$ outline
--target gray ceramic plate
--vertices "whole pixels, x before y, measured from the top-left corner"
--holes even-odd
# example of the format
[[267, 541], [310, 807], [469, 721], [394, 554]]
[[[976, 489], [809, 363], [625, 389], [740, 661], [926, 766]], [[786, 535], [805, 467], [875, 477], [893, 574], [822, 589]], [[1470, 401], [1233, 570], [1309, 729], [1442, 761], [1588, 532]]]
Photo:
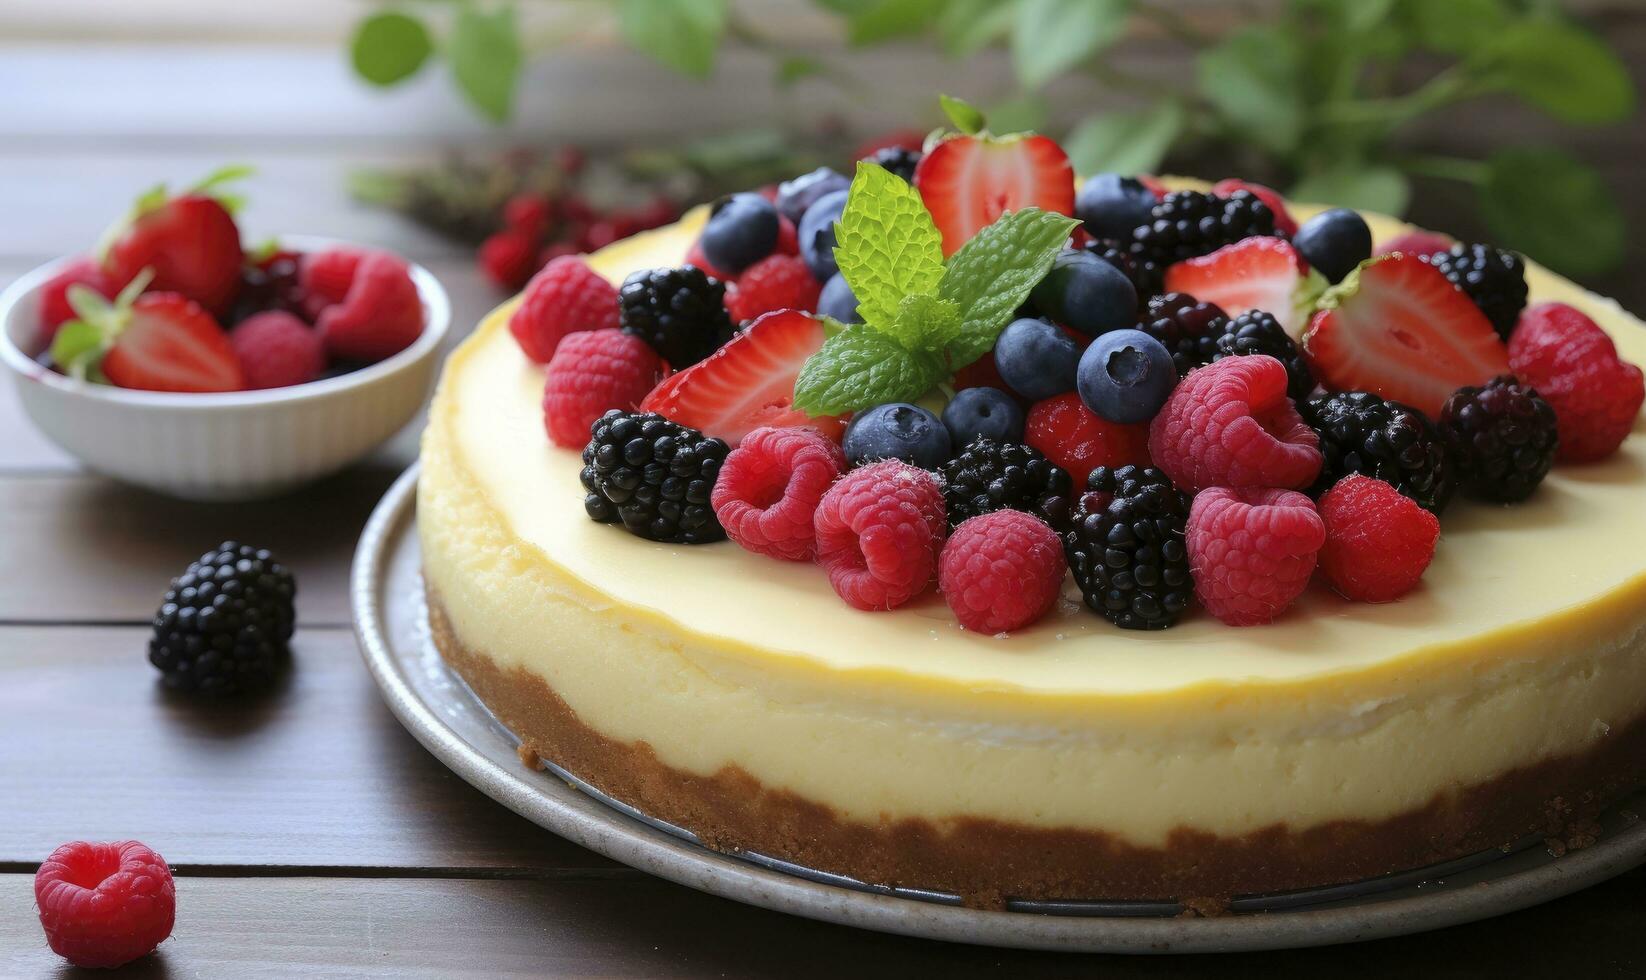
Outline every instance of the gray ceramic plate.
[[677, 883], [754, 905], [835, 923], [937, 939], [1036, 949], [1142, 953], [1256, 950], [1342, 943], [1416, 932], [1498, 915], [1564, 895], [1646, 862], [1646, 824], [1635, 814], [1646, 807], [1645, 793], [1606, 813], [1600, 842], [1557, 859], [1537, 840], [1433, 868], [1346, 886], [1238, 899], [1231, 914], [1213, 918], [1179, 917], [1172, 903], [1083, 902], [1019, 903], [1006, 912], [962, 908], [948, 895], [873, 887], [756, 855], [730, 856], [702, 848], [686, 833], [603, 796], [564, 771], [528, 771], [515, 756], [516, 740], [446, 666], [429, 638], [414, 522], [416, 466], [399, 478], [372, 515], [355, 556], [351, 587], [356, 629], [364, 657], [390, 708], [419, 741], [465, 780], [524, 817], [600, 854]]

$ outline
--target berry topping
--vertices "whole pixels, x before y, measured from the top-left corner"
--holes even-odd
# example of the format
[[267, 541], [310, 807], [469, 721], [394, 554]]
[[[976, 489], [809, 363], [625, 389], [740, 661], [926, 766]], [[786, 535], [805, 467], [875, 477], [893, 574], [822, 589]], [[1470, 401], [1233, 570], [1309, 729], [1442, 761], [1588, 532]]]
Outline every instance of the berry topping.
[[1448, 251], [1455, 242], [1450, 237], [1442, 234], [1421, 229], [1415, 229], [1396, 236], [1378, 248], [1377, 254], [1384, 255], [1398, 252], [1427, 257]]
[[1604, 458], [1615, 451], [1634, 426], [1643, 398], [1642, 370], [1620, 359], [1612, 339], [1584, 313], [1565, 304], [1547, 303], [1531, 307], [1523, 314], [1510, 340], [1509, 354], [1515, 376], [1538, 392], [1554, 408], [1559, 432], [1558, 459], [1580, 463]]
[[818, 562], [827, 572], [832, 588], [850, 605], [861, 610], [888, 610], [903, 604], [926, 589], [934, 577], [946, 527], [942, 494], [933, 473], [896, 460], [885, 460], [854, 470], [841, 478], [824, 495], [814, 515]]
[[814, 515], [824, 494], [847, 467], [840, 446], [811, 428], [756, 428], [727, 457], [711, 495], [712, 506], [728, 537], [747, 551], [793, 561], [811, 560], [816, 550]]
[[238, 359], [246, 389], [270, 389], [306, 383], [319, 378], [327, 366], [324, 344], [318, 333], [294, 314], [278, 309], [251, 315], [236, 326], [229, 335], [229, 341]]
[[1170, 354], [1161, 343], [1148, 334], [1138, 330], [1114, 330], [1099, 336], [1085, 351], [1078, 365], [1078, 391], [1085, 405], [1103, 419], [1120, 424], [1144, 423], [1153, 418], [1178, 382], [1178, 372]]
[[555, 445], [575, 449], [587, 444], [593, 423], [611, 409], [633, 410], [654, 387], [662, 370], [657, 354], [645, 343], [612, 327], [599, 330], [577, 332], [564, 337], [547, 367], [542, 405], [546, 432]]
[[603, 523], [620, 522], [634, 535], [659, 542], [697, 544], [721, 540], [725, 535], [710, 504], [711, 493], [729, 449], [726, 443], [652, 413], [627, 412], [613, 409], [596, 421], [582, 455], [581, 481], [586, 491], [585, 509], [592, 520]]
[[1439, 519], [1383, 481], [1353, 473], [1338, 482], [1319, 499], [1319, 514], [1325, 529], [1325, 542], [1319, 554], [1319, 566], [1334, 590], [1353, 601], [1386, 602], [1400, 598], [1416, 586], [1433, 557], [1439, 533]]
[[1151, 210], [1159, 200], [1155, 193], [1135, 178], [1112, 173], [1094, 175], [1084, 182], [1077, 193], [1075, 214], [1082, 222], [1085, 229], [1094, 239], [1128, 240], [1135, 229], [1151, 221]]
[[34, 878], [34, 898], [50, 949], [80, 968], [116, 968], [148, 954], [171, 934], [175, 915], [175, 887], [171, 870], [161, 856], [137, 841], [96, 843], [77, 841], [58, 846], [39, 867]]
[[694, 241], [687, 252], [683, 265], [702, 270], [709, 278], [722, 282], [730, 281], [733, 277], [728, 273], [715, 267], [703, 254], [700, 242]]
[[1058, 535], [1039, 518], [1014, 510], [1001, 510], [968, 519], [954, 529], [939, 558], [939, 589], [963, 628], [991, 635], [1019, 629], [1040, 620], [1057, 602], [1067, 570]]
[[1292, 337], [1300, 337], [1324, 282], [1317, 276], [1311, 276], [1292, 244], [1275, 237], [1254, 237], [1224, 247], [1208, 254], [1172, 265], [1165, 273], [1165, 290], [1184, 293], [1233, 315], [1255, 309], [1273, 314]]
[[1132, 251], [1129, 237], [1121, 239], [1101, 238], [1084, 242], [1079, 247], [1118, 269], [1131, 281], [1140, 300], [1160, 292], [1163, 280], [1164, 269], [1156, 260]]
[[844, 211], [848, 198], [847, 188], [822, 195], [808, 208], [798, 224], [797, 232], [800, 254], [819, 282], [826, 281], [839, 271], [833, 250], [837, 244], [836, 225]]
[[619, 327], [619, 311], [616, 289], [579, 257], [563, 256], [552, 260], [531, 279], [509, 321], [509, 330], [527, 357], [541, 363], [549, 362], [562, 339], [573, 332], [609, 329]]
[[836, 272], [822, 287], [816, 303], [816, 310], [819, 315], [829, 317], [844, 324], [853, 324], [863, 322], [857, 298], [842, 274]]
[[803, 260], [794, 255], [774, 254], [760, 260], [747, 268], [734, 283], [728, 284], [725, 299], [728, 314], [737, 322], [751, 321], [766, 313], [786, 309], [810, 312], [817, 308], [821, 288]]
[[1527, 302], [1528, 292], [1524, 259], [1517, 253], [1482, 244], [1457, 243], [1448, 249], [1430, 255], [1428, 261], [1471, 299], [1487, 318], [1501, 338], [1508, 341]]
[[1184, 491], [1193, 495], [1209, 487], [1259, 488], [1264, 487], [1305, 488], [1316, 480], [1323, 462], [1316, 433], [1303, 422], [1287, 393], [1288, 378], [1282, 363], [1269, 356], [1231, 357], [1196, 370], [1183, 379], [1150, 426], [1149, 449], [1154, 462]]
[[828, 167], [819, 168], [778, 185], [775, 201], [776, 208], [783, 217], [798, 225], [806, 212], [818, 199], [832, 192], [848, 190], [851, 179]]
[[1091, 336], [1133, 325], [1137, 320], [1138, 296], [1136, 288], [1122, 270], [1088, 251], [1066, 249], [1057, 256], [1047, 274], [1031, 291], [1031, 300], [1037, 309], [1056, 322]]
[[1337, 208], [1322, 212], [1304, 222], [1291, 240], [1301, 258], [1325, 276], [1329, 282], [1337, 283], [1362, 262], [1372, 256], [1372, 234], [1365, 221], [1356, 211], [1346, 208]]
[[674, 370], [682, 370], [708, 357], [728, 341], [735, 331], [724, 306], [725, 285], [693, 266], [638, 271], [628, 276], [619, 291], [622, 330], [647, 341]]
[[1481, 384], [1508, 371], [1507, 352], [1491, 325], [1470, 300], [1420, 257], [1402, 254], [1383, 257], [1366, 264], [1321, 298], [1321, 311], [1313, 317], [1303, 343], [1316, 378], [1331, 391], [1372, 391], [1390, 400], [1403, 402], [1435, 418], [1446, 399], [1459, 387]]
[[260, 312], [281, 311], [290, 313], [310, 323], [309, 296], [301, 282], [301, 271], [304, 260], [303, 254], [271, 244], [254, 253], [248, 253], [235, 301], [224, 324], [238, 324]]
[[1121, 628], [1151, 630], [1173, 626], [1189, 604], [1193, 587], [1184, 537], [1190, 504], [1160, 470], [1128, 465], [1117, 468], [1101, 467], [1091, 472], [1087, 492], [1080, 497], [1070, 528], [1062, 537], [1071, 570], [1088, 606]]
[[1037, 403], [1030, 408], [1025, 421], [1025, 441], [1074, 477], [1089, 473], [1098, 466], [1148, 465], [1149, 461], [1149, 427], [1143, 424], [1127, 425], [1110, 422], [1099, 417], [1084, 405], [1078, 393], [1071, 392]]
[[140, 198], [103, 253], [101, 270], [110, 290], [123, 288], [145, 269], [152, 270], [151, 290], [179, 293], [218, 316], [227, 312], [239, 287], [244, 256], [236, 223], [226, 206], [210, 193], [211, 186], [237, 175], [226, 170], [191, 191], [170, 198], [163, 187], [149, 191]]
[[111, 291], [105, 283], [100, 267], [90, 258], [83, 257], [69, 261], [40, 287], [39, 302], [40, 341], [49, 346], [60, 324], [76, 318], [76, 314], [67, 297], [69, 288], [78, 285], [106, 298], [112, 298]]
[[702, 231], [700, 241], [704, 256], [717, 268], [734, 275], [772, 254], [777, 248], [780, 229], [779, 213], [773, 203], [757, 193], [739, 193], [723, 197], [714, 204]]
[[[1226, 197], [1194, 191], [1173, 191], [1152, 208], [1149, 221], [1133, 231], [1131, 253], [1153, 260], [1163, 268], [1184, 260], [1208, 254], [1226, 246], [1254, 236], [1273, 236], [1275, 232], [1275, 213], [1250, 191], [1238, 190]], [[1171, 289], [1199, 294], [1196, 290], [1170, 285]]]
[[1299, 404], [1299, 411], [1306, 423], [1317, 432], [1325, 463], [1313, 490], [1318, 496], [1348, 474], [1359, 473], [1381, 480], [1437, 515], [1449, 503], [1457, 484], [1456, 465], [1445, 439], [1425, 415], [1407, 406], [1386, 401], [1369, 392], [1346, 392], [1315, 397]]
[[1198, 600], [1208, 611], [1227, 625], [1246, 626], [1269, 623], [1282, 614], [1306, 588], [1327, 534], [1313, 501], [1299, 492], [1272, 488], [1232, 489], [1214, 486], [1195, 495], [1187, 522], [1186, 545]]
[[963, 449], [980, 437], [1002, 442], [1022, 442], [1025, 420], [1024, 411], [1015, 399], [999, 388], [980, 386], [959, 391], [944, 408], [941, 419], [950, 435], [951, 448]]
[[333, 358], [371, 363], [385, 359], [412, 345], [424, 329], [424, 312], [421, 298], [404, 261], [387, 253], [373, 252], [362, 257], [343, 301], [324, 309], [315, 322], [329, 353]]
[[923, 155], [920, 151], [899, 145], [883, 146], [864, 160], [875, 163], [904, 180], [912, 183], [916, 169]]
[[1081, 357], [1081, 347], [1064, 331], [1043, 319], [1023, 318], [1009, 323], [998, 338], [994, 351], [994, 362], [1001, 376], [1013, 392], [1030, 401], [1044, 400], [1076, 388], [1077, 372]]
[[228, 541], [194, 561], [170, 586], [154, 618], [148, 656], [168, 687], [213, 696], [253, 692], [270, 686], [289, 657], [288, 642], [295, 628], [294, 596], [297, 588], [292, 574], [268, 551]]
[[1229, 319], [1223, 309], [1215, 304], [1202, 301], [1186, 293], [1171, 292], [1151, 297], [1138, 328], [1161, 343], [1170, 353], [1180, 376], [1209, 361], [1215, 351], [1216, 339], [1223, 334]]
[[1075, 208], [1074, 174], [1066, 154], [1056, 142], [1042, 135], [1015, 135], [1002, 137], [962, 135], [942, 140], [925, 155], [917, 167], [914, 182], [943, 239], [942, 252], [946, 258], [1007, 211], [1019, 211], [1030, 207], [1072, 215]]
[[304, 312], [312, 323], [327, 307], [341, 302], [346, 297], [362, 259], [369, 254], [367, 250], [339, 247], [304, 254], [299, 261], [298, 286], [304, 298]]
[[80, 318], [64, 323], [54, 337], [50, 353], [54, 362], [66, 373], [79, 378], [96, 377], [98, 371], [111, 384], [127, 388], [168, 392], [219, 392], [239, 390], [245, 386], [240, 364], [228, 338], [211, 315], [194, 301], [174, 292], [141, 292], [149, 278], [142, 273], [124, 289], [112, 304], [89, 290], [73, 289], [73, 300]]
[[1230, 356], [1269, 355], [1285, 365], [1288, 376], [1288, 395], [1294, 399], [1304, 398], [1315, 389], [1315, 380], [1303, 353], [1274, 316], [1260, 310], [1250, 310], [1227, 322], [1221, 332], [1202, 341], [1202, 350], [1211, 346], [1209, 360], [1214, 362]]
[[505, 291], [514, 292], [524, 287], [538, 268], [539, 251], [535, 234], [507, 227], [487, 237], [480, 244], [478, 256], [479, 267], [488, 280]]
[[924, 469], [935, 470], [944, 464], [952, 455], [952, 444], [948, 431], [938, 418], [925, 408], [907, 403], [887, 403], [856, 413], [844, 433], [842, 444], [848, 461], [853, 467], [876, 460], [897, 459]]
[[943, 491], [949, 520], [953, 524], [999, 510], [1010, 509], [1035, 515], [1055, 527], [1064, 526], [1069, 519], [1073, 484], [1068, 474], [1032, 447], [1018, 443], [978, 439], [945, 465]]
[[1450, 442], [1460, 469], [1460, 479], [1465, 489], [1474, 496], [1505, 503], [1518, 502], [1529, 497], [1552, 468], [1558, 444], [1558, 429], [1555, 411], [1537, 392], [1505, 375], [1481, 387], [1465, 387], [1453, 395], [1443, 407], [1438, 427]]
[[1275, 225], [1277, 233], [1288, 238], [1297, 234], [1299, 227], [1298, 222], [1288, 213], [1282, 195], [1268, 186], [1235, 178], [1226, 178], [1213, 185], [1212, 190], [1213, 195], [1229, 196], [1238, 191], [1248, 191], [1268, 206], [1275, 216]]

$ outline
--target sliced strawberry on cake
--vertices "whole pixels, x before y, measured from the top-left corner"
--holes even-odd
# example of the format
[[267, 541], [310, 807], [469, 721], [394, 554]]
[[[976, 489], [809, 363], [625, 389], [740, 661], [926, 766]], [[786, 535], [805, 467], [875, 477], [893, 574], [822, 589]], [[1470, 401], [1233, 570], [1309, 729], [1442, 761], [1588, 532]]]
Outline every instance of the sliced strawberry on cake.
[[915, 170], [914, 183], [943, 238], [942, 248], [945, 258], [1005, 212], [1035, 206], [1044, 210], [1072, 215], [1075, 207], [1074, 171], [1063, 149], [1049, 137], [1027, 134], [996, 136], [985, 134], [955, 136], [941, 142], [923, 157]]
[[1254, 309], [1272, 314], [1295, 341], [1301, 337], [1317, 299], [1326, 285], [1324, 278], [1312, 273], [1290, 243], [1277, 237], [1255, 236], [1221, 248], [1209, 254], [1172, 264], [1165, 274], [1165, 291], [1186, 293], [1203, 302], [1214, 303], [1233, 317]]

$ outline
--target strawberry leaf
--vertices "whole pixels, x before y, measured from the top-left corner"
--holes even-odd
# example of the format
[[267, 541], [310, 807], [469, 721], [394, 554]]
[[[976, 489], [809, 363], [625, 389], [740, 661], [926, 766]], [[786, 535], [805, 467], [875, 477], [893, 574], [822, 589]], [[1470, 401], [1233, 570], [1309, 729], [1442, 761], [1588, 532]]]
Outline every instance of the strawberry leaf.
[[871, 162], [860, 163], [837, 229], [836, 260], [858, 303], [863, 320], [880, 329], [891, 330], [904, 296], [935, 292], [944, 272], [940, 235], [918, 193], [904, 180]]
[[92, 368], [105, 352], [105, 333], [87, 320], [74, 320], [62, 324], [54, 335], [50, 350], [51, 360], [69, 376], [84, 380]]
[[959, 132], [969, 135], [975, 135], [985, 129], [986, 121], [982, 112], [970, 103], [958, 98], [940, 94], [940, 106]]
[[947, 373], [940, 357], [924, 351], [910, 351], [885, 334], [859, 326], [826, 340], [821, 350], [806, 361], [796, 381], [793, 406], [812, 415], [838, 415], [890, 401], [910, 401], [920, 397]]
[[954, 303], [960, 312], [960, 332], [947, 349], [950, 369], [965, 367], [992, 349], [998, 336], [1035, 285], [1044, 277], [1079, 221], [1064, 215], [1031, 207], [1007, 213], [983, 229], [949, 258], [937, 295]]

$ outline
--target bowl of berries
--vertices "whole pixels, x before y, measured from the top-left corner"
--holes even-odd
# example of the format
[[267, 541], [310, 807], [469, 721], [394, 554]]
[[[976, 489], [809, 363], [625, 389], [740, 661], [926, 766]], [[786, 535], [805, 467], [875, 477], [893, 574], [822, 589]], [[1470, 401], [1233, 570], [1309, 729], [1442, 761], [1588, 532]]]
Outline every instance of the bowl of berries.
[[155, 491], [189, 499], [248, 499], [271, 496], [333, 473], [368, 454], [413, 418], [427, 395], [451, 312], [445, 292], [431, 273], [384, 250], [313, 237], [287, 236], [263, 246], [245, 248], [222, 182], [245, 172], [227, 169], [180, 193], [152, 190], [110, 232], [94, 256], [68, 256], [23, 275], [0, 295], [0, 357], [30, 418], [42, 432], [93, 470]]

